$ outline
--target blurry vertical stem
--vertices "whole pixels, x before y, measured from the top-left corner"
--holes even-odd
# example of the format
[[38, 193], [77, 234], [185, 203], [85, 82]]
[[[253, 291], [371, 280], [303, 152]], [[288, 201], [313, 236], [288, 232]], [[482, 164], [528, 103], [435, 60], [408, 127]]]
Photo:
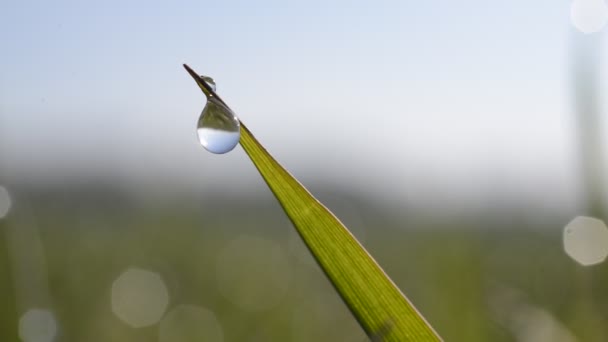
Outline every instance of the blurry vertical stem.
[[317, 200], [268, 153], [262, 145], [258, 142], [245, 125], [241, 123], [241, 134], [240, 143], [274, 194], [309, 249], [329, 279], [366, 332], [375, 341], [439, 341], [440, 339], [431, 327], [354, 237], [340, 222], [336, 217]]
[[[584, 206], [585, 214], [604, 220], [608, 219], [606, 212], [605, 190], [606, 180], [604, 175], [605, 169], [602, 133], [602, 126], [600, 80], [602, 36], [597, 34], [584, 35], [574, 31], [571, 39], [572, 79], [574, 103], [574, 112], [577, 122], [577, 134], [584, 195]], [[593, 299], [593, 273], [588, 269], [579, 268], [575, 284], [578, 297], [575, 311], [577, 312], [574, 324], [580, 327], [578, 333], [581, 340], [606, 340], [605, 317]]]
[[607, 219], [604, 197], [605, 181], [604, 174], [602, 129], [599, 85], [600, 87], [600, 78], [601, 44], [602, 40], [600, 35], [583, 35], [577, 32], [572, 37], [573, 79], [574, 106], [578, 127], [578, 134], [581, 168], [585, 197], [586, 214], [605, 220]]

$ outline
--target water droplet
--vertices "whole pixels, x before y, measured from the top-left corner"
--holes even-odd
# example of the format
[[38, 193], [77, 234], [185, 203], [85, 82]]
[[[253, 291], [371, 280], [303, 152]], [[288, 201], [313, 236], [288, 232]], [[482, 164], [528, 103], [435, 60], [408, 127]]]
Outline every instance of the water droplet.
[[199, 140], [203, 147], [212, 153], [221, 154], [229, 152], [238, 144], [240, 137], [240, 125], [239, 121], [233, 112], [220, 100], [213, 96], [208, 96], [207, 103], [198, 121], [197, 130]]
[[208, 76], [202, 75], [201, 76], [201, 77], [211, 88], [215, 93], [216, 90], [216, 84], [213, 78]]
[[211, 77], [201, 75], [195, 72], [187, 64], [182, 65], [194, 79], [206, 97], [207, 102], [198, 121], [197, 128], [197, 132], [200, 143], [209, 151], [213, 153], [220, 154], [226, 153], [232, 150], [239, 143], [240, 137], [240, 123], [238, 119], [229, 107], [219, 97], [215, 92], [216, 87], [215, 82]]

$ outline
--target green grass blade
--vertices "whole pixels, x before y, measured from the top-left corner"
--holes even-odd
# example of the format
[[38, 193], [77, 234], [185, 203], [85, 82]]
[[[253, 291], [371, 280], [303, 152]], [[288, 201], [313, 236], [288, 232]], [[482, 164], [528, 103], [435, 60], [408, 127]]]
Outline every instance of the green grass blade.
[[276, 161], [256, 139], [242, 122], [240, 143], [270, 188], [313, 255], [342, 298], [368, 335], [374, 341], [440, 341], [441, 339], [356, 239], [341, 222]]

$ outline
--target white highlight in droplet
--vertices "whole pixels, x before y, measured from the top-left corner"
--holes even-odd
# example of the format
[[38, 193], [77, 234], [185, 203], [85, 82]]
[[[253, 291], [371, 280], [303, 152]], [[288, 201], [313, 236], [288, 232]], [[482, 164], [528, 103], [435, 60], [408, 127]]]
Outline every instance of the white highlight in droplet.
[[570, 13], [572, 24], [580, 31], [587, 34], [601, 31], [608, 22], [608, 7], [604, 0], [573, 0]]
[[608, 256], [608, 229], [603, 221], [592, 217], [578, 216], [565, 227], [563, 235], [563, 240], [565, 252], [573, 259], [584, 266], [588, 266], [600, 263]]
[[217, 266], [217, 278], [219, 290], [223, 295], [242, 310], [250, 312], [258, 312], [272, 308], [282, 300], [288, 289], [290, 274], [290, 270], [286, 255], [281, 246], [274, 241], [256, 237], [242, 235], [231, 241], [222, 251], [218, 257]]
[[196, 341], [221, 342], [224, 340], [222, 327], [215, 314], [210, 310], [200, 307], [192, 305], [179, 305], [168, 313], [161, 321], [159, 327], [159, 342], [181, 342]]
[[30, 309], [20, 317], [18, 331], [20, 339], [26, 342], [49, 342], [53, 340], [57, 334], [58, 327], [55, 317], [51, 311], [44, 309]]
[[152, 325], [160, 321], [169, 303], [169, 297], [167, 289], [160, 275], [156, 273], [145, 270], [134, 268], [130, 268], [124, 272], [116, 279], [112, 285], [111, 298], [112, 311], [117, 317], [129, 325], [136, 328]]
[[11, 208], [12, 204], [11, 196], [6, 188], [2, 186], [0, 186], [0, 219], [4, 218], [9, 212]]

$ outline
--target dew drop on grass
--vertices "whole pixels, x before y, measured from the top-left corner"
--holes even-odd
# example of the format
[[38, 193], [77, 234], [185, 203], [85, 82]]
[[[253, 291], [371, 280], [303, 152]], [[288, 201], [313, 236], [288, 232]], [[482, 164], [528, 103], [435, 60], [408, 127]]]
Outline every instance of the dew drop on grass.
[[209, 77], [210, 76], [201, 75], [201, 77], [211, 88], [215, 93], [216, 90], [216, 84], [213, 78]]
[[[240, 124], [238, 119], [234, 113], [220, 100], [212, 94], [207, 94], [207, 103], [202, 112], [197, 125], [197, 132], [199, 141], [203, 147], [212, 153], [221, 154], [229, 152], [238, 144], [240, 137]], [[216, 87], [213, 79], [207, 76], [201, 76], [208, 85], [212, 88], [214, 92]]]

